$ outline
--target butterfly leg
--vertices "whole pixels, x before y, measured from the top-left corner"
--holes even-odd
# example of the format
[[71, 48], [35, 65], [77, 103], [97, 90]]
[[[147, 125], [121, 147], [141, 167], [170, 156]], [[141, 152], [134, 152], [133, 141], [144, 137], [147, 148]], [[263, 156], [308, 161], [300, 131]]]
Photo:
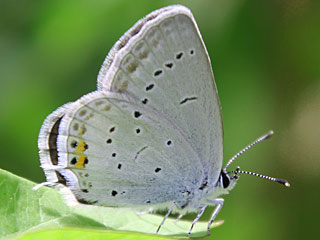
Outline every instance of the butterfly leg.
[[177, 222], [185, 215], [181, 214], [175, 219], [175, 222]]
[[142, 211], [136, 211], [135, 213], [138, 215], [143, 215], [148, 214], [153, 212], [153, 208], [149, 208], [148, 210]]
[[39, 184], [38, 184], [33, 187], [32, 190], [36, 191], [37, 190], [41, 187], [46, 186], [53, 186], [59, 184], [56, 182], [44, 182]]
[[176, 205], [176, 204], [174, 201], [173, 203], [168, 210], [167, 214], [165, 215], [156, 232], [158, 235], [158, 233], [160, 229], [164, 223], [165, 221], [168, 217], [169, 216], [173, 209]]
[[217, 215], [220, 211], [223, 205], [224, 201], [224, 199], [222, 198], [219, 198], [215, 199], [211, 201], [210, 202], [217, 205], [212, 214], [208, 224], [208, 235], [210, 235], [210, 227]]
[[189, 237], [195, 224], [200, 218], [204, 212], [207, 206], [208, 205], [205, 205], [201, 206], [201, 209], [196, 217], [193, 221], [189, 231], [187, 235], [187, 237]]

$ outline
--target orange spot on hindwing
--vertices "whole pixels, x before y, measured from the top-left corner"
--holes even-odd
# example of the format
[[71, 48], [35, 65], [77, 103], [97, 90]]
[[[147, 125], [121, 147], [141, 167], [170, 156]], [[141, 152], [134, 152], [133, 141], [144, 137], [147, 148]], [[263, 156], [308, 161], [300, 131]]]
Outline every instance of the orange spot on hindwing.
[[86, 155], [84, 153], [88, 148], [88, 146], [84, 140], [82, 139], [80, 139], [79, 143], [78, 143], [74, 152], [75, 155], [78, 155], [77, 162], [75, 165], [75, 168], [84, 168], [86, 163], [88, 163], [88, 159]]
[[75, 154], [80, 154], [84, 152], [88, 147], [88, 146], [84, 140], [80, 139], [79, 143], [77, 145], [75, 152]]
[[75, 164], [75, 168], [84, 168], [86, 163], [88, 162], [86, 161], [88, 161], [86, 156], [84, 155], [79, 155], [79, 157], [77, 163]]

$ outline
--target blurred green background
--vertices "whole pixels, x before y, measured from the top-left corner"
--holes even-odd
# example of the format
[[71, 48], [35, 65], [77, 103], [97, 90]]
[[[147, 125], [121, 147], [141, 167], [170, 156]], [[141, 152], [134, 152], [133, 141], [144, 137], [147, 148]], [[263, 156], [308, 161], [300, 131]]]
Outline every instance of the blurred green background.
[[[320, 158], [320, 16], [320, 1], [314, 0], [232, 0], [162, 1], [138, 0], [52, 1], [0, 0], [0, 122], [1, 168], [36, 182], [44, 182], [44, 175], [39, 166], [37, 143], [38, 132], [46, 116], [58, 107], [96, 89], [96, 78], [99, 69], [108, 51], [121, 35], [139, 19], [157, 8], [178, 3], [188, 6], [194, 14], [211, 57], [223, 112], [225, 139], [225, 161], [250, 142], [272, 128], [276, 133], [272, 139], [256, 147], [237, 160], [234, 166], [241, 165], [242, 170], [249, 170], [290, 180], [292, 187], [288, 189], [280, 185], [250, 176], [242, 176], [237, 186], [230, 195], [225, 196], [225, 205], [217, 219], [224, 219], [226, 223], [213, 232], [214, 239], [306, 239], [317, 236], [318, 219]], [[207, 211], [204, 218], [208, 218], [211, 211]]]

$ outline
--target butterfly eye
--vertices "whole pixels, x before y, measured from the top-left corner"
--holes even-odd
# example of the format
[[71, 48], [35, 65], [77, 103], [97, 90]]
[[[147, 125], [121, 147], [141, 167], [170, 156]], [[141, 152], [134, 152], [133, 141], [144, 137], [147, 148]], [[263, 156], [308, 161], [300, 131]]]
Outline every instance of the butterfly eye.
[[225, 188], [227, 188], [229, 186], [230, 182], [230, 178], [225, 171], [221, 171], [221, 176], [224, 189]]

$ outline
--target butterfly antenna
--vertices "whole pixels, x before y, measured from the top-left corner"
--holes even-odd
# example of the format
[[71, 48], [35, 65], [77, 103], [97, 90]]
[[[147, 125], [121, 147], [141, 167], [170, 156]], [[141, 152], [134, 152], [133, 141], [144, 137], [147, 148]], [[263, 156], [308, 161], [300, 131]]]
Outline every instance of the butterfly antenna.
[[248, 171], [244, 171], [240, 170], [239, 171], [240, 167], [236, 167], [238, 168], [234, 171], [229, 172], [227, 173], [232, 173], [236, 174], [232, 177], [238, 177], [236, 176], [240, 173], [243, 174], [247, 174], [259, 177], [265, 179], [273, 181], [281, 184], [287, 187], [290, 187], [290, 183], [287, 180], [283, 179], [282, 179], [271, 177], [264, 175]]
[[255, 145], [269, 138], [273, 135], [274, 132], [272, 130], [270, 131], [266, 134], [263, 136], [259, 138], [243, 149], [230, 159], [227, 163], [223, 170], [226, 171], [226, 170], [233, 161], [245, 152], [251, 148]]

